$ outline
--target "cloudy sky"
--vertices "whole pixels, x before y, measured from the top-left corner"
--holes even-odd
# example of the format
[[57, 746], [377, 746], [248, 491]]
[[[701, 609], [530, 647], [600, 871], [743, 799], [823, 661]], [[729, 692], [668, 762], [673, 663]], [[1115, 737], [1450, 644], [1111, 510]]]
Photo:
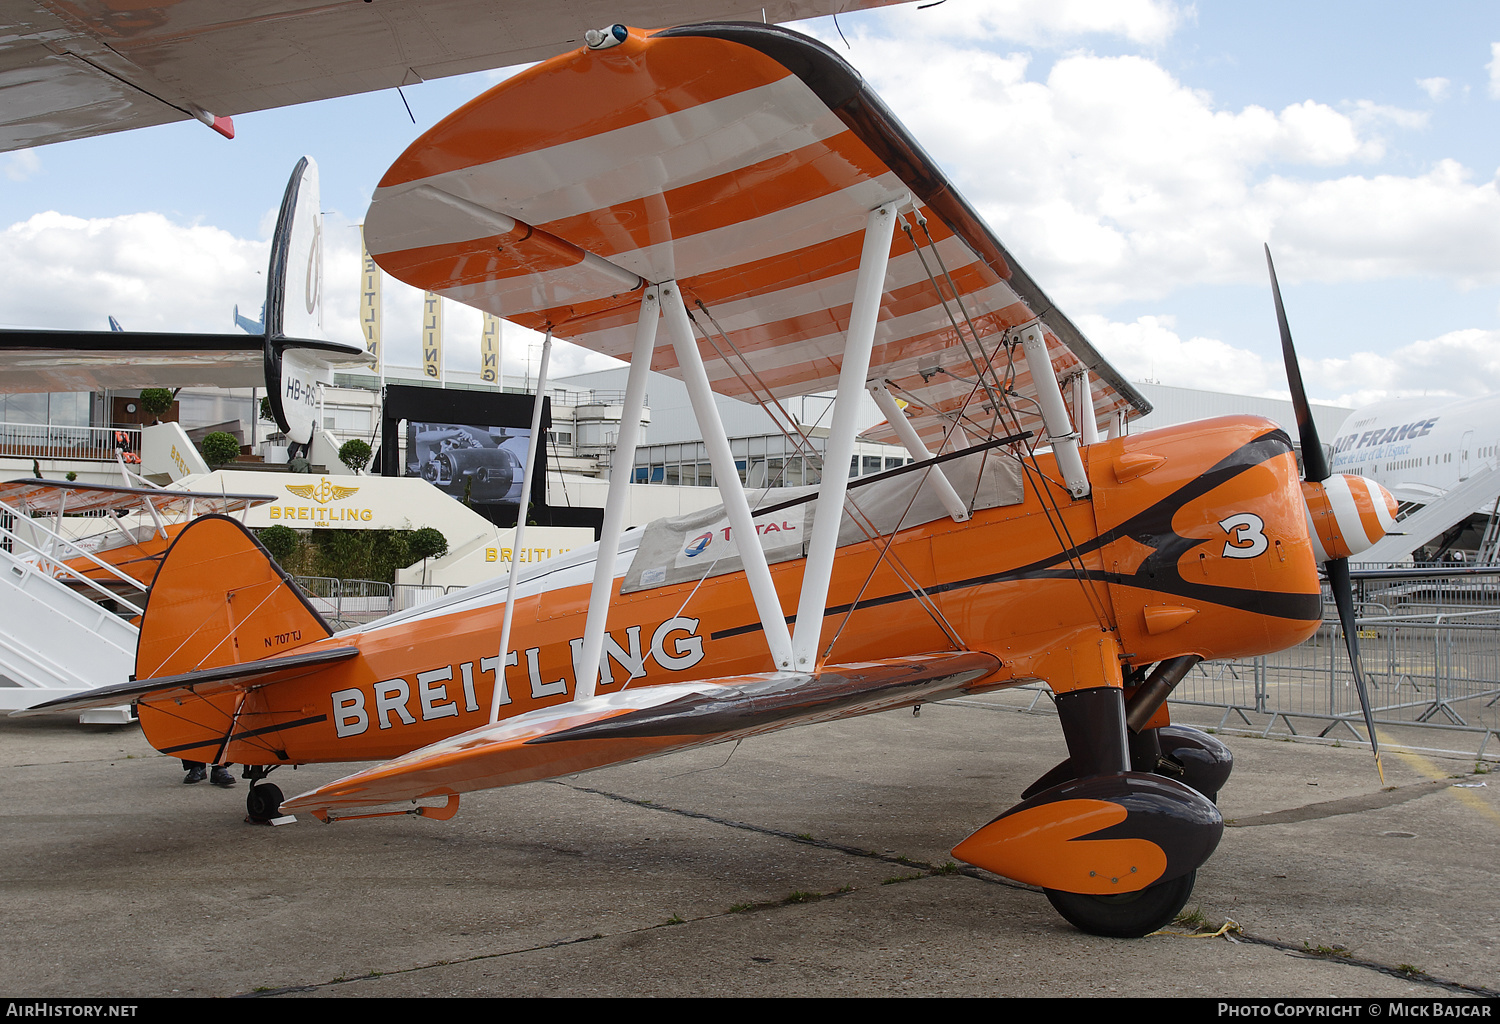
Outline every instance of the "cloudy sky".
[[[948, 0], [924, 10], [908, 6], [804, 24], [864, 74], [1037, 280], [1129, 379], [1255, 394], [1285, 393], [1261, 244], [1271, 243], [1312, 397], [1352, 405], [1395, 394], [1480, 394], [1500, 389], [1500, 5], [1449, 0], [1436, 8], [1386, 2], [1254, 3], [1139, 0]], [[399, 95], [387, 92], [235, 117], [238, 137], [228, 142], [194, 121], [0, 156], [0, 324], [101, 329], [111, 313], [134, 330], [229, 330], [233, 304], [255, 313], [263, 297], [267, 243], [286, 176], [303, 152], [319, 160], [328, 225], [329, 329], [357, 339], [358, 224], [380, 174], [416, 135], [508, 72], [493, 72], [407, 88], [414, 125]], [[416, 363], [419, 295], [386, 280], [386, 339], [392, 361]], [[449, 360], [477, 360], [478, 317], [448, 306]], [[562, 372], [598, 367], [600, 358], [574, 350], [558, 356]], [[505, 368], [519, 369], [519, 334]]]

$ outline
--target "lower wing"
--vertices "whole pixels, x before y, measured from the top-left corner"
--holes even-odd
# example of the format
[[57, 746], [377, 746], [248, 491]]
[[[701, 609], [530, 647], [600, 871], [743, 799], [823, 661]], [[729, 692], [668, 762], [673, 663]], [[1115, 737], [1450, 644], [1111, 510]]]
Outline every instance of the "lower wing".
[[310, 791], [283, 803], [285, 811], [306, 811], [325, 819], [333, 812], [541, 780], [787, 728], [908, 706], [956, 695], [993, 674], [1001, 665], [993, 655], [963, 651], [827, 667], [818, 673], [774, 672], [644, 687], [548, 707], [463, 733]]

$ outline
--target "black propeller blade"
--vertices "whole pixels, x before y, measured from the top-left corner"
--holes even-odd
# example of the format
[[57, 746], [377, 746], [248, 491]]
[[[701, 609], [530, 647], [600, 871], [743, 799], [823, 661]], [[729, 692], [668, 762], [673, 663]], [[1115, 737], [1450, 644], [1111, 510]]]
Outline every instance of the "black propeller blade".
[[1305, 391], [1268, 244], [1265, 252], [1272, 288], [1288, 382], [1296, 416], [1306, 479], [1317, 482], [1327, 479], [1331, 473], [1320, 442]]
[[[1306, 480], [1320, 483], [1333, 475], [1318, 436], [1305, 391], [1268, 244], [1265, 249], [1289, 386], [1298, 426]], [[1372, 710], [1362, 670], [1351, 578], [1347, 558], [1328, 559], [1325, 568], [1339, 616], [1360, 702], [1382, 784], [1384, 780]]]

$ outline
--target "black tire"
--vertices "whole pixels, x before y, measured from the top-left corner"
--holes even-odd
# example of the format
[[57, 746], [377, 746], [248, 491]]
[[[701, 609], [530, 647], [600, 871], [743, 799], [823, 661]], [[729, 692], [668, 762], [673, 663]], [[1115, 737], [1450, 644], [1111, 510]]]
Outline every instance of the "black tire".
[[1050, 889], [1044, 890], [1050, 903], [1070, 923], [1084, 932], [1105, 937], [1134, 938], [1146, 935], [1171, 923], [1189, 899], [1195, 883], [1196, 870], [1137, 892], [1114, 895], [1094, 895], [1073, 893]]
[[247, 795], [247, 813], [252, 821], [263, 823], [279, 816], [281, 804], [284, 798], [281, 790], [273, 784], [264, 783], [252, 786]]

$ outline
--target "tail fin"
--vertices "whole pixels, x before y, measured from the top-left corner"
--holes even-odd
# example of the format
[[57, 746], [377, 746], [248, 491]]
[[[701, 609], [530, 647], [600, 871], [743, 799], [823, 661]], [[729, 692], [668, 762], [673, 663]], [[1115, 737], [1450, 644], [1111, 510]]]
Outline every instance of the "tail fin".
[[314, 435], [317, 385], [332, 383], [334, 367], [370, 363], [363, 345], [329, 340], [323, 325], [323, 218], [320, 206], [317, 164], [310, 158], [304, 156], [295, 167], [286, 189], [273, 238], [266, 299], [263, 309], [265, 378], [274, 419], [291, 441], [307, 445]]
[[241, 523], [222, 515], [206, 515], [187, 525], [169, 548], [149, 592], [138, 643], [136, 679], [144, 680], [280, 657], [331, 635], [331, 629], [259, 542]]

